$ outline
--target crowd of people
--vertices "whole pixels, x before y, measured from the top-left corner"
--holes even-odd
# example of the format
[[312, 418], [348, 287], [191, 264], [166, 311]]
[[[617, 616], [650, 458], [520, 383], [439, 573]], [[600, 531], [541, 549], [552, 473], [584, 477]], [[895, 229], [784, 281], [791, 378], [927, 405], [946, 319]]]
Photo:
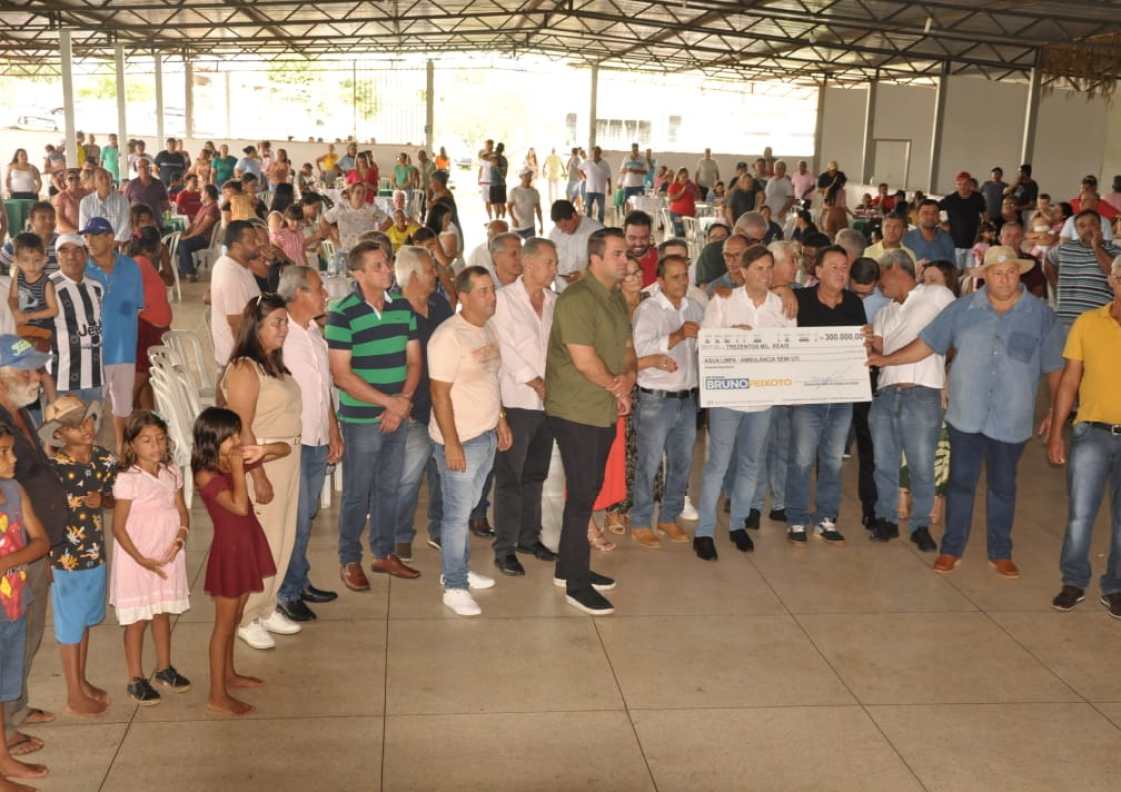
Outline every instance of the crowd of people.
[[[184, 557], [192, 527], [182, 488], [196, 486], [214, 526], [203, 587], [216, 604], [209, 658], [209, 708], [233, 716], [253, 711], [240, 692], [265, 683], [235, 670], [234, 643], [271, 650], [275, 634], [296, 635], [337, 592], [314, 586], [306, 547], [328, 469], [342, 463], [337, 572], [347, 590], [369, 591], [371, 573], [413, 581], [418, 495], [427, 484], [427, 544], [441, 555], [442, 604], [461, 617], [482, 613], [474, 593], [497, 584], [471, 560], [472, 536], [491, 540], [494, 569], [503, 576], [534, 575], [533, 562], [548, 563], [567, 604], [588, 615], [606, 616], [616, 581], [594, 570], [593, 555], [611, 552], [624, 535], [645, 550], [685, 542], [704, 563], [719, 559], [718, 513], [728, 511], [728, 547], [751, 553], [763, 518], [785, 525], [791, 549], [844, 545], [853, 531], [839, 523], [843, 460], [855, 440], [862, 527], [870, 540], [889, 543], [905, 531], [941, 575], [962, 563], [981, 469], [986, 469], [986, 553], [996, 575], [1016, 579], [1013, 544], [1018, 462], [1034, 431], [1045, 437], [1050, 462], [1068, 467], [1069, 502], [1057, 610], [1082, 602], [1091, 583], [1090, 540], [1099, 503], [1107, 493], [1113, 506], [1110, 554], [1100, 584], [1103, 606], [1121, 619], [1121, 250], [1111, 242], [1121, 181], [1104, 197], [1090, 175], [1070, 202], [1051, 202], [1023, 164], [1015, 184], [958, 173], [955, 192], [938, 199], [880, 189], [849, 210], [845, 175], [834, 162], [820, 174], [764, 156], [738, 164], [727, 188], [709, 150], [695, 167], [670, 172], [636, 144], [617, 170], [576, 148], [564, 164], [553, 149], [540, 169], [532, 149], [510, 192], [505, 148], [488, 140], [479, 154], [487, 239], [468, 252], [444, 153], [400, 153], [387, 186], [370, 151], [328, 152], [299, 169], [266, 142], [245, 147], [241, 159], [210, 145], [192, 160], [174, 138], [151, 159], [140, 141], [98, 147], [92, 135], [80, 145], [81, 167], [68, 169], [53, 146], [44, 167], [53, 197], [22, 149], [5, 177], [12, 198], [36, 201], [0, 255], [10, 272], [9, 300], [0, 307], [0, 685], [5, 739], [0, 747], [0, 790], [47, 773], [20, 758], [44, 745], [23, 729], [57, 717], [30, 705], [27, 682], [51, 605], [71, 716], [97, 716], [110, 696], [86, 677], [89, 634], [112, 604], [123, 630], [128, 697], [146, 707], [192, 684], [172, 663], [170, 617], [190, 607]], [[703, 328], [860, 327], [867, 349], [872, 402], [700, 408], [697, 344]], [[218, 393], [194, 423], [190, 481], [170, 462], [168, 430], [145, 389], [148, 351], [171, 325], [170, 269], [197, 279], [196, 252], [221, 244], [206, 289]], [[558, 545], [543, 542], [543, 488], [562, 473], [566, 490]], [[671, 221], [657, 243], [658, 219], [625, 205], [634, 196], [664, 193]], [[172, 260], [160, 234], [172, 208], [190, 217]], [[674, 234], [704, 201], [713, 219], [697, 239]], [[698, 434], [706, 438], [696, 506], [688, 495]], [[603, 226], [613, 177], [623, 194], [616, 226]], [[97, 444], [103, 404], [114, 419], [112, 448]], [[549, 181], [548, 236], [535, 180]], [[1040, 381], [1046, 381], [1048, 410], [1034, 426]], [[102, 526], [105, 509], [113, 509], [111, 563]], [[143, 661], [148, 626], [157, 646], [154, 668]], [[373, 198], [387, 189], [391, 213]]]

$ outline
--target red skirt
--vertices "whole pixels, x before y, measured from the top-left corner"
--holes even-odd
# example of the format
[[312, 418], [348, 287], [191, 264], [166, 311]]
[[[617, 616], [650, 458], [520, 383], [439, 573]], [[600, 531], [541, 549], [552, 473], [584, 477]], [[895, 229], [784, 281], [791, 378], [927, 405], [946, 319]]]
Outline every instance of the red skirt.
[[216, 502], [217, 493], [230, 488], [226, 476], [214, 475], [200, 493], [211, 517], [214, 533], [207, 564], [204, 591], [213, 596], [235, 598], [247, 593], [263, 591], [263, 579], [275, 576], [277, 572], [267, 540], [253, 511], [246, 516], [234, 515]]
[[601, 510], [625, 500], [627, 495], [626, 468], [626, 418], [622, 416], [617, 419], [616, 433], [608, 455], [602, 487], [593, 506], [593, 511]]

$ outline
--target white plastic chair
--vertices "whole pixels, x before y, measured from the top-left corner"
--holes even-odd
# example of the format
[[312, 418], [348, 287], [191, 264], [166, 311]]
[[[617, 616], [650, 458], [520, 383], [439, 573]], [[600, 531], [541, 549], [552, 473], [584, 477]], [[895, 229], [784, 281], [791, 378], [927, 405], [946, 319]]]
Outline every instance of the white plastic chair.
[[182, 295], [178, 265], [177, 251], [181, 234], [181, 232], [176, 231], [164, 237], [162, 242], [168, 249], [174, 280], [174, 286], [167, 288], [168, 294], [168, 299], [172, 300], [173, 290], [175, 295], [175, 301], [182, 302]]
[[221, 238], [221, 228], [220, 223], [215, 223], [211, 233], [210, 243], [206, 249], [193, 252], [193, 257], [198, 270], [211, 268], [213, 263], [220, 255], [221, 246], [220, 242]]
[[684, 234], [687, 241], [694, 243], [697, 241], [698, 226], [697, 219], [693, 217], [682, 217], [682, 222], [685, 234]]
[[172, 459], [174, 464], [181, 468], [184, 485], [184, 500], [189, 510], [191, 506], [194, 492], [193, 479], [190, 467], [193, 419], [190, 415], [190, 410], [184, 398], [185, 393], [171, 373], [171, 369], [164, 364], [166, 358], [161, 359], [158, 352], [156, 358], [161, 360], [161, 365], [153, 365], [150, 371], [150, 383], [152, 387], [158, 412], [167, 423], [169, 435], [172, 442]]
[[663, 208], [658, 211], [660, 219], [660, 225], [662, 226], [664, 233], [664, 239], [668, 239], [674, 237], [674, 228], [670, 212], [667, 208]]
[[195, 333], [185, 330], [168, 330], [162, 337], [163, 344], [174, 351], [177, 358], [175, 362], [180, 365], [198, 395], [200, 402], [209, 405], [214, 404], [216, 387], [215, 374], [204, 353], [202, 341]]

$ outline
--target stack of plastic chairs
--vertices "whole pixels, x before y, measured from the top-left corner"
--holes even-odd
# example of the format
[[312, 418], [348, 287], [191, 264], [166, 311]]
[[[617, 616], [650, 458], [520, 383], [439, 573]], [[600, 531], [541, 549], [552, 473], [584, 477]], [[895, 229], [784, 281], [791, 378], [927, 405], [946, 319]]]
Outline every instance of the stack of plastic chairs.
[[149, 348], [150, 369], [149, 379], [155, 398], [157, 411], [167, 423], [171, 442], [173, 463], [181, 468], [184, 484], [184, 494], [186, 505], [190, 508], [193, 498], [193, 488], [190, 462], [192, 445], [193, 423], [201, 408], [185, 375], [176, 364], [174, 351], [165, 346], [157, 345]]
[[202, 341], [195, 333], [185, 330], [169, 330], [162, 335], [163, 345], [172, 351], [174, 363], [181, 367], [190, 387], [194, 390], [201, 405], [210, 406], [214, 404], [216, 386], [214, 370], [204, 353]]
[[178, 265], [177, 251], [179, 242], [181, 236], [181, 232], [176, 231], [164, 237], [162, 241], [164, 245], [168, 249], [171, 263], [171, 267], [174, 277], [174, 286], [168, 288], [168, 300], [172, 300], [173, 290], [175, 295], [175, 301], [182, 302], [182, 295]]

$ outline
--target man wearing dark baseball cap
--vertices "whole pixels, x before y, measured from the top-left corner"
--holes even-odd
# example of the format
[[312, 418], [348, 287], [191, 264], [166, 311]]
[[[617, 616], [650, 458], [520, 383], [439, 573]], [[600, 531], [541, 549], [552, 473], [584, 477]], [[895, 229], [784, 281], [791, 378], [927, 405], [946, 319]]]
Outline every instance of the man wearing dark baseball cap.
[[[24, 490], [52, 548], [65, 542], [69, 513], [66, 493], [49, 464], [31, 417], [25, 408], [38, 401], [40, 389], [39, 371], [50, 359], [50, 355], [38, 352], [31, 343], [15, 335], [0, 335], [0, 422], [13, 436], [13, 452], [16, 458], [14, 478]], [[43, 636], [49, 585], [46, 558], [41, 558], [27, 565], [28, 580], [31, 596], [26, 615], [27, 631], [24, 653], [22, 693], [18, 699], [4, 703], [4, 723], [9, 732], [3, 736], [10, 747], [27, 746], [21, 752], [42, 748], [42, 741], [15, 730], [26, 722], [43, 723], [54, 719], [51, 714], [28, 706], [27, 679]]]
[[89, 253], [85, 275], [104, 287], [102, 311], [102, 360], [107, 394], [113, 416], [116, 439], [116, 451], [120, 454], [125, 424], [132, 412], [136, 371], [139, 313], [144, 307], [143, 283], [139, 267], [133, 259], [117, 252], [113, 229], [108, 220], [94, 216], [80, 232], [84, 239]]

